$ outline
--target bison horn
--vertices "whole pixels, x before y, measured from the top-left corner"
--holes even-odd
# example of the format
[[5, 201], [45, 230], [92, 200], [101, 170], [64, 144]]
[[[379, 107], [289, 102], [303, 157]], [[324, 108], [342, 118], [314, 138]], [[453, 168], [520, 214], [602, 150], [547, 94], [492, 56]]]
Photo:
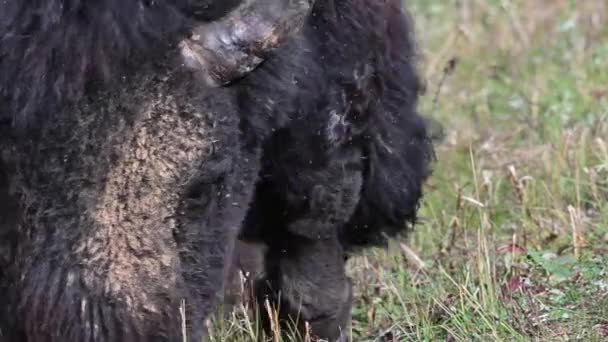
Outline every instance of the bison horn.
[[268, 55], [272, 51], [301, 28], [310, 12], [314, 0], [248, 0], [220, 20], [206, 23], [195, 26], [190, 36], [180, 42], [180, 50], [186, 66], [200, 74], [208, 85], [214, 87], [225, 85], [243, 76], [257, 67]]

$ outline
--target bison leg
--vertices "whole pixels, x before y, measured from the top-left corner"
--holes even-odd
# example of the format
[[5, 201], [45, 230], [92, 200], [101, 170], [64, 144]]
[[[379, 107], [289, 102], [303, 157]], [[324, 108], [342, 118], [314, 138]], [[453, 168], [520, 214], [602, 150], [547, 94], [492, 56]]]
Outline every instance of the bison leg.
[[353, 295], [351, 281], [345, 274], [345, 255], [337, 238], [310, 240], [293, 236], [286, 237], [284, 245], [272, 247], [268, 250], [266, 257], [266, 274], [255, 282], [256, 297], [262, 311], [261, 320], [266, 331], [270, 331], [267, 306], [277, 310], [279, 319], [284, 326], [284, 331], [291, 331], [288, 325], [296, 324], [302, 338], [309, 332], [313, 337], [331, 341], [347, 341]]

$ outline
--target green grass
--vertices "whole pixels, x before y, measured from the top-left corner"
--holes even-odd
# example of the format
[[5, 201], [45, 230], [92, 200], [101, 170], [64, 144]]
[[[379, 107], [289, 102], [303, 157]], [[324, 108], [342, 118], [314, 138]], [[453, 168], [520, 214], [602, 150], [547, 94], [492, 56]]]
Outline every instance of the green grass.
[[[357, 300], [352, 328], [355, 341], [599, 341], [608, 339], [608, 2], [601, 0], [409, 0], [409, 6], [415, 18], [422, 57], [420, 68], [427, 81], [427, 94], [422, 100], [421, 111], [441, 123], [446, 137], [437, 144], [437, 159], [421, 212], [423, 222], [407, 240], [393, 242], [388, 251], [374, 250], [350, 262], [350, 275], [355, 279]], [[217, 320], [215, 341], [250, 341], [258, 332], [238, 310], [227, 320]], [[457, 63], [452, 72], [444, 74], [445, 66], [455, 59]]]

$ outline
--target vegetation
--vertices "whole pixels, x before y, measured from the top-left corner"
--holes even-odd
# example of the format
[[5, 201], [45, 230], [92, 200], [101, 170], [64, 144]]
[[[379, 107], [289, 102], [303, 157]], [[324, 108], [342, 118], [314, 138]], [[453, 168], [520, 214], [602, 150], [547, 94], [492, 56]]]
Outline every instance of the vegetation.
[[[394, 242], [387, 251], [374, 250], [351, 261], [350, 272], [356, 283], [357, 301], [352, 329], [355, 341], [525, 341], [608, 340], [608, 2], [601, 0], [411, 0], [407, 2], [415, 18], [422, 56], [421, 69], [428, 82], [421, 110], [442, 126], [442, 136], [437, 145], [437, 160], [421, 212], [422, 222], [408, 239]], [[215, 319], [214, 341], [250, 341], [257, 333], [255, 325], [244, 317], [244, 305], [224, 319]]]

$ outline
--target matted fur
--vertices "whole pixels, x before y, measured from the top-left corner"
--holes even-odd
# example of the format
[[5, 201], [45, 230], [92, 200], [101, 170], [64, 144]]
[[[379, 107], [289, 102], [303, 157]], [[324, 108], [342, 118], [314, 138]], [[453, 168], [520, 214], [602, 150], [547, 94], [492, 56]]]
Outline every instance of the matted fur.
[[0, 96], [8, 98], [8, 111], [17, 125], [35, 124], [35, 120], [52, 118], [57, 106], [76, 101], [85, 94], [85, 88], [95, 86], [95, 82], [105, 82], [123, 76], [129, 66], [136, 66], [162, 54], [176, 42], [177, 35], [187, 32], [189, 21], [181, 10], [187, 6], [187, 0], [170, 1], [166, 0], [107, 0], [94, 2], [82, 0], [24, 0], [20, 1], [3, 1], [0, 5], [0, 89]]

